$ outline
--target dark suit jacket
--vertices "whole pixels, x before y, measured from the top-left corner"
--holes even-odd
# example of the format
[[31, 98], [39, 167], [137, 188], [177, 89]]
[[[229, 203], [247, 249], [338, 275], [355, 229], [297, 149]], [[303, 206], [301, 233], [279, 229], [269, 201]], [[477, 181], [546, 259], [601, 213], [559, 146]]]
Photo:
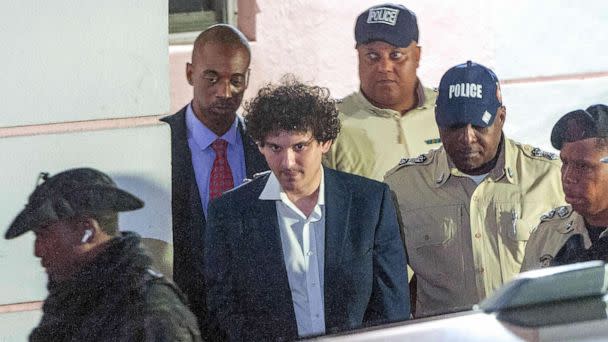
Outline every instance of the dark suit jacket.
[[[325, 168], [326, 234], [325, 240], [324, 293], [326, 334], [376, 324], [408, 319], [410, 313], [405, 250], [401, 238], [394, 205], [387, 184]], [[227, 193], [210, 204], [205, 243], [205, 273], [209, 284], [208, 303], [211, 315], [218, 320], [220, 328], [234, 341], [276, 340], [290, 340], [298, 337], [296, 322], [286, 268], [284, 262], [275, 202], [258, 199], [269, 178], [265, 175]]]
[[[173, 265], [173, 271], [174, 280], [187, 296], [193, 313], [197, 316], [203, 337], [208, 331], [208, 317], [206, 301], [206, 284], [203, 274], [203, 254], [205, 223], [205, 218], [192, 164], [191, 154], [187, 139], [187, 130], [185, 117], [186, 106], [175, 114], [160, 119], [171, 126], [172, 146], [172, 211], [174, 256]], [[244, 150], [247, 177], [252, 178], [253, 174], [268, 170], [267, 163], [259, 151], [254, 141], [244, 132], [243, 123], [239, 122], [239, 132], [242, 138]]]

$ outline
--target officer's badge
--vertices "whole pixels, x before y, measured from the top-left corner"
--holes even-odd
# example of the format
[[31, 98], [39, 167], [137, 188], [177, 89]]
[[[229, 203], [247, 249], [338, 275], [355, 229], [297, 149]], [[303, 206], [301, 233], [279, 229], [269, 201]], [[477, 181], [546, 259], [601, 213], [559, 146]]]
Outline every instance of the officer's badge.
[[568, 233], [574, 230], [575, 229], [571, 226], [573, 226], [573, 222], [575, 221], [571, 220], [568, 224], [566, 224], [565, 228], [565, 232], [563, 233]]
[[418, 157], [414, 158], [414, 163], [422, 163], [426, 161], [427, 159], [427, 157], [423, 154], [419, 155]]
[[531, 150], [532, 155], [536, 157], [541, 157], [550, 160], [557, 160], [558, 158], [558, 156], [556, 154], [542, 150], [539, 148], [533, 148], [532, 152]]
[[548, 212], [542, 215], [540, 219], [542, 220], [540, 221], [546, 221], [552, 219], [555, 215], [557, 210], [555, 209], [553, 209]]
[[550, 254], [546, 254], [542, 256], [541, 256], [539, 260], [539, 266], [542, 268], [549, 267], [551, 264], [552, 259], [553, 261], [553, 256], [549, 255]]
[[553, 219], [562, 218], [568, 217], [571, 213], [571, 210], [569, 206], [562, 206], [555, 208], [546, 213], [541, 216], [541, 221], [548, 221]]
[[427, 159], [427, 157], [423, 154], [422, 154], [415, 158], [403, 158], [399, 161], [399, 165], [411, 165], [424, 163]]

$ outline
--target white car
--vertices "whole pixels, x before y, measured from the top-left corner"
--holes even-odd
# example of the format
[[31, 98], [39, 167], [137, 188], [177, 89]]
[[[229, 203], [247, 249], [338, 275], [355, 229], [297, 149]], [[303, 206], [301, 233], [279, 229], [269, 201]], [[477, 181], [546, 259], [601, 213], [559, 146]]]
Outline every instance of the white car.
[[335, 335], [319, 337], [314, 340], [335, 342], [342, 341], [354, 342], [373, 341], [465, 341], [469, 342], [480, 341], [608, 341], [608, 326], [607, 311], [608, 265], [600, 261], [593, 261], [584, 263], [553, 267], [523, 273], [502, 287], [470, 311], [402, 322]]

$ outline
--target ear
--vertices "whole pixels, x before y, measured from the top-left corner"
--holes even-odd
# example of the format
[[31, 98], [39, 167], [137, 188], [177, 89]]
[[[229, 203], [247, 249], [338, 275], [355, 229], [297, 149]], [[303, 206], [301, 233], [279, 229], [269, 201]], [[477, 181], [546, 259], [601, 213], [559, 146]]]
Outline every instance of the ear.
[[333, 142], [333, 140], [330, 140], [320, 143], [321, 150], [323, 154], [328, 152], [330, 149]]
[[186, 75], [188, 83], [192, 86], [193, 86], [193, 82], [192, 79], [194, 70], [193, 69], [193, 65], [190, 63], [186, 63]]
[[503, 104], [503, 106], [500, 106], [497, 111], [497, 115], [496, 120], [499, 120], [501, 127], [503, 126], [506, 119], [506, 108]]
[[417, 45], [416, 44], [414, 52], [414, 56], [416, 63], [416, 67], [418, 68], [420, 64], [421, 54], [421, 47]]
[[81, 240], [79, 241], [82, 245], [94, 243], [95, 240], [101, 229], [99, 225], [95, 219], [86, 217], [78, 219], [77, 225], [77, 231], [76, 235]]

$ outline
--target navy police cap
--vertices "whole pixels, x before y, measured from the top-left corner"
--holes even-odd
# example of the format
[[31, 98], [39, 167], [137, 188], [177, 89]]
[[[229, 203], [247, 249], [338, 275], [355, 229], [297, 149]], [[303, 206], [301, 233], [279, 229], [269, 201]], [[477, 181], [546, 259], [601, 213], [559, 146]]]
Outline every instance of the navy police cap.
[[483, 65], [468, 61], [450, 68], [441, 78], [435, 111], [436, 120], [439, 127], [457, 127], [470, 124], [481, 127], [487, 127], [493, 124], [498, 109], [502, 104], [499, 80], [493, 71]]
[[418, 42], [419, 35], [417, 21], [415, 14], [402, 5], [388, 3], [369, 8], [358, 16], [355, 27], [355, 38], [357, 46], [375, 41], [383, 41], [397, 47], [403, 48], [408, 46], [413, 42]]

